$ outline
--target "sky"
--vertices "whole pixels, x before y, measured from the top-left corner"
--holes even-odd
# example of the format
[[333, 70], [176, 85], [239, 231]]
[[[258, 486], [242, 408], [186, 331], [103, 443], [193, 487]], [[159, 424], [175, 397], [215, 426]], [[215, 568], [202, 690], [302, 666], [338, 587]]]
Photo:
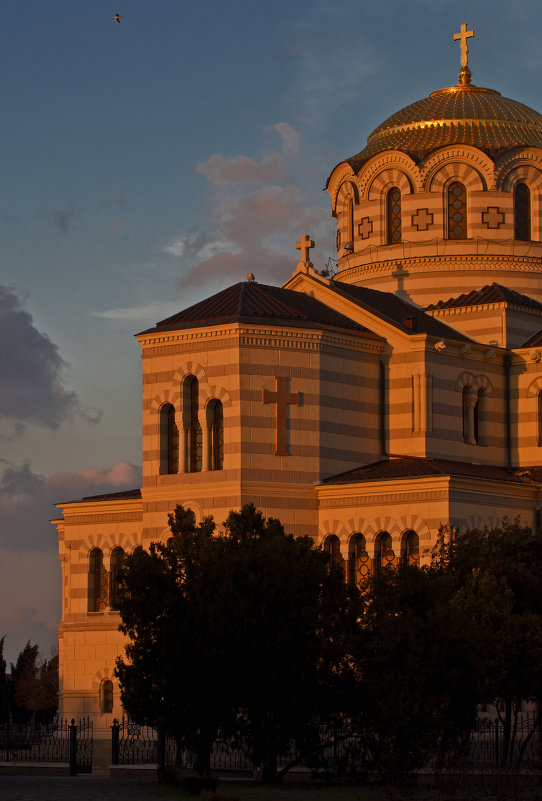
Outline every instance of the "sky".
[[28, 641], [38, 642], [46, 657], [55, 646], [60, 612], [60, 574], [55, 530], [48, 521], [59, 514], [53, 504], [87, 495], [139, 486], [141, 461], [140, 349], [133, 334], [253, 273], [259, 282], [281, 285], [296, 267], [295, 241], [306, 232], [317, 242], [311, 260], [320, 269], [334, 256], [335, 231], [324, 186], [333, 166], [362, 149], [369, 133], [396, 110], [458, 80], [459, 48], [452, 37], [465, 19], [476, 35], [469, 43], [473, 81], [542, 111], [540, 30], [542, 6], [534, 0], [381, 0], [377, 4], [350, 0], [279, 0], [265, 4], [259, 0], [114, 0], [3, 0], [0, 12], [0, 630], [9, 664]]

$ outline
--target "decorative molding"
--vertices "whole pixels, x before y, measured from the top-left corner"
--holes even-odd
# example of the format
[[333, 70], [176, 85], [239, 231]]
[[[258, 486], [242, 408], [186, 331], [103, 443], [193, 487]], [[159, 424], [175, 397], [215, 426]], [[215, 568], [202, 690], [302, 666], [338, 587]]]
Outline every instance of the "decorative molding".
[[360, 170], [357, 175], [362, 201], [369, 199], [371, 185], [378, 174], [393, 169], [403, 174], [409, 183], [408, 193], [415, 191], [421, 191], [421, 184], [419, 171], [417, 166], [413, 160], [407, 155], [395, 150], [391, 150], [377, 154], [369, 160]]
[[459, 146], [455, 145], [442, 148], [429, 156], [419, 164], [423, 191], [438, 191], [435, 187], [441, 190], [445, 183], [443, 174], [437, 179], [438, 173], [448, 166], [453, 167], [448, 173], [446, 177], [456, 177], [460, 180], [466, 176], [465, 167], [471, 175], [466, 188], [473, 190], [495, 190], [494, 167], [492, 160], [479, 149], [467, 145]]
[[526, 393], [527, 397], [532, 397], [537, 396], [542, 389], [542, 376], [539, 376], [532, 380], [527, 389]]
[[481, 389], [485, 392], [487, 396], [493, 396], [494, 392], [493, 386], [489, 378], [482, 374], [474, 375], [473, 373], [466, 371], [461, 374], [456, 381], [455, 386], [455, 391], [462, 392], [465, 387], [469, 387], [476, 392]]

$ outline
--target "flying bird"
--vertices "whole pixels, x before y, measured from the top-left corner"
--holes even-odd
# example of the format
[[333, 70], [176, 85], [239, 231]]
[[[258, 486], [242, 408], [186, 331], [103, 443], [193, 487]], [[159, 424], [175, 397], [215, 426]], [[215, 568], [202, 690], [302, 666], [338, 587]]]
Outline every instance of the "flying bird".
[[116, 13], [114, 19], [119, 23], [121, 22], [122, 16]]

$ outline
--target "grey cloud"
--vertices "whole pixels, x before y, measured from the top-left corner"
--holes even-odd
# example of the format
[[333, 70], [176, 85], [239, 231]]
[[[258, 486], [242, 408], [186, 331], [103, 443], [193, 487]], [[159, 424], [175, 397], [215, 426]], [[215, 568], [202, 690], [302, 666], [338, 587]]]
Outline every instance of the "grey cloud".
[[77, 395], [63, 386], [62, 377], [66, 364], [59, 354], [58, 348], [45, 334], [38, 331], [34, 325], [32, 317], [22, 306], [20, 300], [12, 289], [0, 285], [0, 370], [2, 377], [0, 384], [0, 420], [14, 421], [17, 430], [21, 432], [20, 425], [33, 424], [55, 429], [64, 421], [80, 411]]
[[53, 552], [56, 548], [56, 536], [49, 520], [62, 515], [54, 504], [87, 496], [140, 487], [141, 473], [140, 468], [122, 461], [110, 469], [95, 467], [72, 473], [59, 473], [47, 478], [33, 472], [30, 462], [26, 461], [20, 464], [11, 464], [2, 459], [3, 469], [0, 475], [0, 546], [18, 552], [33, 550]]

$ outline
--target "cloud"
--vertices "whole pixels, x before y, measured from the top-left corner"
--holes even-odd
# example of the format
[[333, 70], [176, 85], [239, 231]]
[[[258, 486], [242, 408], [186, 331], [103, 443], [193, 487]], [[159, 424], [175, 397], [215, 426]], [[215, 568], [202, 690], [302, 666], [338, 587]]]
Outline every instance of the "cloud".
[[65, 388], [63, 384], [63, 373], [67, 365], [59, 354], [58, 348], [45, 334], [38, 331], [34, 325], [32, 316], [23, 308], [20, 300], [12, 289], [0, 285], [0, 373], [2, 377], [0, 384], [0, 421], [13, 423], [13, 432], [10, 436], [21, 434], [25, 425], [32, 424], [54, 429], [77, 413], [95, 423], [99, 418], [97, 410], [85, 412], [81, 407], [76, 393]]
[[328, 212], [323, 208], [309, 204], [294, 180], [295, 159], [300, 147], [300, 134], [287, 122], [280, 122], [264, 129], [280, 138], [280, 146], [273, 151], [265, 153], [258, 160], [241, 155], [229, 158], [215, 153], [205, 162], [198, 165], [197, 170], [208, 180], [211, 212], [205, 232], [195, 229], [174, 238], [163, 250], [182, 259], [188, 266], [179, 283], [180, 287], [191, 287], [223, 280], [240, 280], [249, 272], [254, 272], [257, 280], [275, 284], [287, 279], [298, 261], [294, 247], [295, 240], [303, 233], [327, 236], [331, 228]]
[[104, 319], [134, 321], [138, 321], [141, 325], [163, 319], [179, 311], [179, 301], [174, 302], [155, 302], [143, 306], [133, 307], [118, 307], [98, 312], [93, 312], [92, 316]]
[[135, 488], [141, 486], [141, 470], [128, 462], [121, 461], [109, 469], [102, 467], [92, 467], [72, 473], [60, 472], [47, 478], [33, 472], [30, 462], [26, 461], [21, 464], [12, 464], [0, 459], [3, 464], [3, 469], [0, 475], [0, 547], [21, 552], [30, 550], [51, 551], [57, 547], [54, 530], [48, 521], [61, 514], [54, 504], [87, 496]]

